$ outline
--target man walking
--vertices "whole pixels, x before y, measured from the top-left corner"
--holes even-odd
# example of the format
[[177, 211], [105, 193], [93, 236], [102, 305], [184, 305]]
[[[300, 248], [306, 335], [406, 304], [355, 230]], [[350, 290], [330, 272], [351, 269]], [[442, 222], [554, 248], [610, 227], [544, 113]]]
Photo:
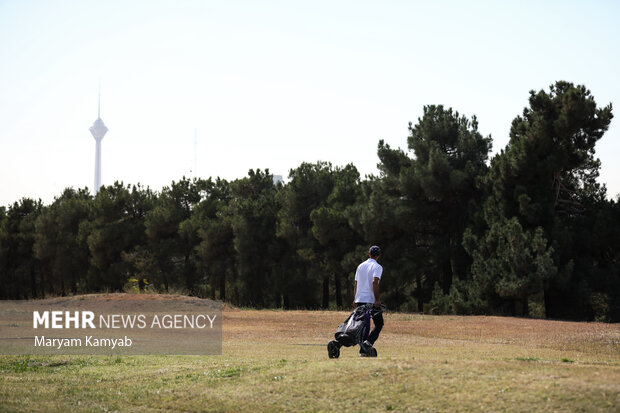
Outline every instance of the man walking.
[[381, 265], [377, 262], [382, 252], [379, 246], [372, 246], [369, 250], [368, 254], [369, 258], [358, 266], [355, 276], [354, 298], [354, 306], [358, 307], [368, 304], [373, 304], [373, 310], [371, 314], [373, 320], [374, 326], [367, 339], [360, 346], [360, 356], [367, 356], [370, 352], [367, 350], [372, 347], [379, 336], [384, 324], [382, 313], [380, 309], [381, 303], [379, 296], [379, 285], [382, 275], [383, 269]]
[[[373, 346], [384, 324], [382, 313], [381, 302], [379, 296], [379, 283], [381, 279], [383, 268], [377, 261], [381, 255], [381, 249], [377, 246], [372, 246], [368, 254], [369, 258], [358, 266], [355, 277], [354, 298], [353, 304], [356, 308], [343, 324], [339, 326], [335, 336], [336, 340], [331, 340], [327, 345], [328, 354], [329, 358], [339, 358], [341, 346], [349, 347], [356, 344], [360, 344], [360, 357], [376, 357], [377, 353]], [[370, 330], [370, 316], [374, 323], [374, 327], [365, 340], [360, 335]]]

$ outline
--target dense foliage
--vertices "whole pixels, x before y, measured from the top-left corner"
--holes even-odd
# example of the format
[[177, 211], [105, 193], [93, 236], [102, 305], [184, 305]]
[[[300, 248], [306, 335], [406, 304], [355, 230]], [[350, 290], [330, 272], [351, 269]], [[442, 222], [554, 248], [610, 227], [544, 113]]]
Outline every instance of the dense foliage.
[[529, 106], [513, 121], [508, 145], [490, 160], [492, 140], [480, 134], [476, 117], [468, 118], [442, 106], [428, 105], [415, 125], [410, 123], [406, 151], [378, 142], [379, 175], [362, 179], [354, 165], [335, 167], [326, 162], [304, 163], [290, 172], [287, 183], [275, 183], [269, 171], [250, 170], [247, 177], [233, 181], [183, 178], [157, 193], [145, 187], [116, 184], [102, 187], [94, 198], [87, 189], [66, 189], [50, 206], [28, 198], [0, 210], [0, 299], [19, 299], [104, 291], [180, 291], [246, 306], [296, 308], [345, 308], [352, 300], [354, 271], [371, 244], [382, 245], [385, 276], [382, 282], [382, 299], [394, 310], [465, 314], [501, 314], [620, 322], [620, 200], [608, 200], [605, 187], [597, 182], [600, 165], [593, 149], [612, 121], [611, 105], [599, 108], [587, 88], [559, 81], [547, 91], [530, 92]]

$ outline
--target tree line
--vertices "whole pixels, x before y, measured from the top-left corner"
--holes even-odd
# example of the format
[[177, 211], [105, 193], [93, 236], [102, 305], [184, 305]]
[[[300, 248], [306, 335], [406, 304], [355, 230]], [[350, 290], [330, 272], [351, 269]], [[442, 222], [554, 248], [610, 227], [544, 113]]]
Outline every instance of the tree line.
[[275, 183], [269, 170], [250, 170], [247, 176], [233, 181], [184, 177], [156, 193], [147, 187], [116, 182], [92, 196], [87, 189], [68, 188], [49, 205], [26, 198], [0, 210], [0, 299], [19, 299], [107, 291], [179, 291], [243, 306], [282, 308], [345, 308], [352, 302], [354, 271], [372, 243], [383, 247], [382, 299], [392, 310], [461, 314], [496, 314], [584, 320], [620, 321], [620, 199], [608, 200], [605, 186], [597, 182], [601, 162], [595, 158], [595, 145], [608, 128], [613, 116], [611, 104], [600, 108], [586, 87], [559, 81], [547, 91], [530, 92], [529, 105], [512, 121], [509, 144], [491, 158], [492, 138], [479, 133], [477, 117], [467, 117], [440, 105], [428, 105], [416, 124], [410, 123], [406, 150], [392, 148], [382, 140], [377, 147], [379, 175], [362, 178], [354, 165], [336, 166], [326, 162], [304, 163], [289, 172], [287, 183]]

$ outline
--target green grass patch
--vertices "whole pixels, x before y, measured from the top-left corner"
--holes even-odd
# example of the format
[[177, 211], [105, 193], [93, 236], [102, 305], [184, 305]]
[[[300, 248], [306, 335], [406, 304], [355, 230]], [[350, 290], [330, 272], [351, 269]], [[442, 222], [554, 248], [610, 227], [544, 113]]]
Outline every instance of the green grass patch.
[[518, 361], [531, 362], [536, 362], [540, 361], [540, 359], [535, 357], [518, 357], [514, 359]]

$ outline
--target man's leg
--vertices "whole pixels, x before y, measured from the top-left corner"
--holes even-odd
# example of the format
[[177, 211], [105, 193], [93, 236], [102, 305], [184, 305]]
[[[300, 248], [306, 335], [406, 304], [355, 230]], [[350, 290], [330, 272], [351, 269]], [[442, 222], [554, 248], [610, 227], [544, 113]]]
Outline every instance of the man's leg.
[[370, 334], [369, 333], [368, 341], [373, 345], [378, 338], [384, 324], [384, 322], [381, 311], [377, 312], [372, 312], [372, 317], [374, 325], [374, 327]]
[[[368, 345], [368, 339], [367, 339], [362, 343], [360, 343], [360, 349], [359, 351], [361, 356], [368, 356], [367, 352], [368, 352], [369, 347], [372, 347], [372, 344]], [[356, 307], [365, 306], [372, 306], [372, 303], [356, 303]], [[370, 329], [370, 320], [368, 320], [368, 323], [366, 327], [368, 329]], [[372, 317], [372, 313], [371, 311], [371, 315]]]

